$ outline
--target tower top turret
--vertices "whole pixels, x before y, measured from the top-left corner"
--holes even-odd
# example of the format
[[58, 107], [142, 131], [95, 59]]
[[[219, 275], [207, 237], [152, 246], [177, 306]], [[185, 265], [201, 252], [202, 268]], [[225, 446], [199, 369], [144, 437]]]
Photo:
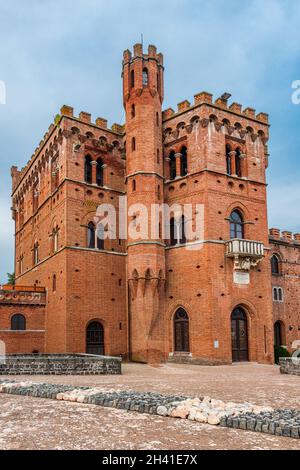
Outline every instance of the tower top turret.
[[131, 97], [140, 96], [144, 90], [148, 89], [152, 96], [158, 95], [161, 103], [163, 100], [163, 73], [164, 69], [163, 64], [163, 56], [161, 53], [157, 53], [157, 47], [149, 44], [147, 53], [143, 53], [143, 46], [140, 42], [133, 46], [133, 53], [128, 49], [124, 51], [123, 56], [122, 70], [124, 107], [126, 107], [126, 104]]

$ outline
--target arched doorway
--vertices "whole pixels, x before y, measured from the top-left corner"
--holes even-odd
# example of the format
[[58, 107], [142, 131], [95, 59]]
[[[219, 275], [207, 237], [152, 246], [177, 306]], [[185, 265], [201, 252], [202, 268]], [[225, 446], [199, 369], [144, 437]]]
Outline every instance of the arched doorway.
[[282, 346], [283, 344], [283, 338], [282, 323], [279, 321], [277, 321], [274, 325], [274, 336], [275, 346]]
[[174, 346], [175, 352], [190, 352], [189, 337], [189, 318], [187, 312], [183, 308], [179, 308], [176, 312], [174, 318]]
[[104, 330], [103, 326], [100, 322], [94, 321], [87, 326], [86, 335], [86, 352], [89, 354], [100, 355], [104, 355]]
[[231, 326], [232, 348], [232, 358], [233, 362], [240, 362], [249, 360], [248, 346], [248, 333], [247, 316], [244, 310], [240, 306], [232, 312], [231, 319]]

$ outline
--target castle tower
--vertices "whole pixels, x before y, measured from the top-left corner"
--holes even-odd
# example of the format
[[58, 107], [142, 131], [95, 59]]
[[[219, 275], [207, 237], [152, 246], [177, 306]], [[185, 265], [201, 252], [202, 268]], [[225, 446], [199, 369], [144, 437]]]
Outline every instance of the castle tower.
[[[151, 234], [150, 214], [154, 204], [163, 204], [163, 167], [162, 134], [163, 68], [163, 54], [157, 54], [156, 47], [149, 45], [148, 54], [144, 54], [142, 44], [135, 44], [133, 56], [129, 50], [124, 51], [123, 68], [123, 93], [126, 116], [126, 177], [128, 210], [129, 208], [128, 225], [141, 232], [138, 237], [129, 231], [127, 249], [128, 254], [127, 263], [129, 332], [129, 353], [132, 359], [140, 362], [159, 361], [165, 359], [163, 298], [165, 274], [165, 254], [161, 231], [162, 220], [156, 234]], [[143, 205], [144, 209], [140, 212], [138, 204]], [[144, 216], [141, 227], [139, 219]]]

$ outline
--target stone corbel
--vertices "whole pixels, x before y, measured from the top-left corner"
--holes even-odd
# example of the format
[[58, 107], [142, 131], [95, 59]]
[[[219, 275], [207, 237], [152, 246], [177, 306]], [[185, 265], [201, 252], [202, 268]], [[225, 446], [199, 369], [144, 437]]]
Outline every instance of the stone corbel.
[[263, 257], [254, 258], [241, 256], [237, 254], [237, 255], [234, 256], [234, 270], [237, 271], [249, 272], [250, 271], [252, 267], [256, 267], [262, 261]]

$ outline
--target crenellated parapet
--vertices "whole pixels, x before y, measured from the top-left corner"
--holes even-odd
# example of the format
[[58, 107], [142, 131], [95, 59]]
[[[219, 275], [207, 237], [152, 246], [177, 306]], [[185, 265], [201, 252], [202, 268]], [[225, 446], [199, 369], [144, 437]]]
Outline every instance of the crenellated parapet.
[[205, 91], [203, 91], [194, 95], [194, 101], [192, 105], [187, 99], [177, 104], [177, 113], [171, 108], [169, 108], [163, 112], [163, 120], [167, 120], [181, 113], [196, 107], [203, 105], [210, 105], [216, 109], [225, 110], [232, 113], [244, 118], [250, 119], [257, 122], [265, 125], [269, 125], [269, 118], [268, 114], [260, 112], [261, 113], [256, 113], [255, 109], [247, 107], [243, 109], [242, 105], [234, 102], [228, 106], [228, 101], [230, 96], [229, 94], [225, 94], [213, 101], [213, 95]]
[[294, 234], [290, 231], [281, 231], [280, 229], [276, 228], [271, 228], [269, 231], [270, 242], [271, 241], [286, 243], [297, 245], [299, 245], [299, 249], [300, 247], [300, 234], [298, 233], [294, 233]]
[[192, 133], [194, 129], [208, 128], [211, 124], [216, 132], [225, 134], [231, 139], [239, 139], [239, 141], [244, 141], [249, 138], [253, 144], [261, 142], [265, 148], [265, 155], [266, 167], [268, 164], [268, 149], [267, 144], [269, 137], [269, 130], [268, 115], [263, 113], [256, 114], [255, 110], [248, 107], [243, 110], [241, 105], [237, 103], [228, 104], [229, 94], [224, 95], [220, 98], [214, 101], [212, 95], [206, 92], [202, 92], [195, 95], [193, 105], [187, 100], [178, 103], [176, 113], [171, 107], [162, 112], [163, 122], [164, 145]]
[[[55, 118], [55, 123], [52, 123], [26, 166], [19, 171], [17, 167], [13, 166], [11, 170], [13, 190], [13, 218], [19, 209], [20, 204], [23, 200], [26, 193], [34, 188], [39, 192], [39, 180], [44, 171], [51, 171], [55, 177], [58, 166], [59, 149], [65, 139], [74, 139], [74, 151], [79, 151], [82, 146], [92, 147], [101, 153], [106, 154], [110, 152], [115, 154], [120, 157], [119, 167], [123, 167], [121, 160], [125, 154], [125, 150], [123, 144], [123, 136], [125, 131], [125, 127], [119, 124], [114, 123], [109, 130], [106, 119], [99, 117], [93, 122], [89, 113], [81, 111], [78, 117], [74, 116], [74, 109], [70, 106], [64, 105]], [[64, 118], [70, 119], [70, 124], [66, 125], [62, 122]]]

